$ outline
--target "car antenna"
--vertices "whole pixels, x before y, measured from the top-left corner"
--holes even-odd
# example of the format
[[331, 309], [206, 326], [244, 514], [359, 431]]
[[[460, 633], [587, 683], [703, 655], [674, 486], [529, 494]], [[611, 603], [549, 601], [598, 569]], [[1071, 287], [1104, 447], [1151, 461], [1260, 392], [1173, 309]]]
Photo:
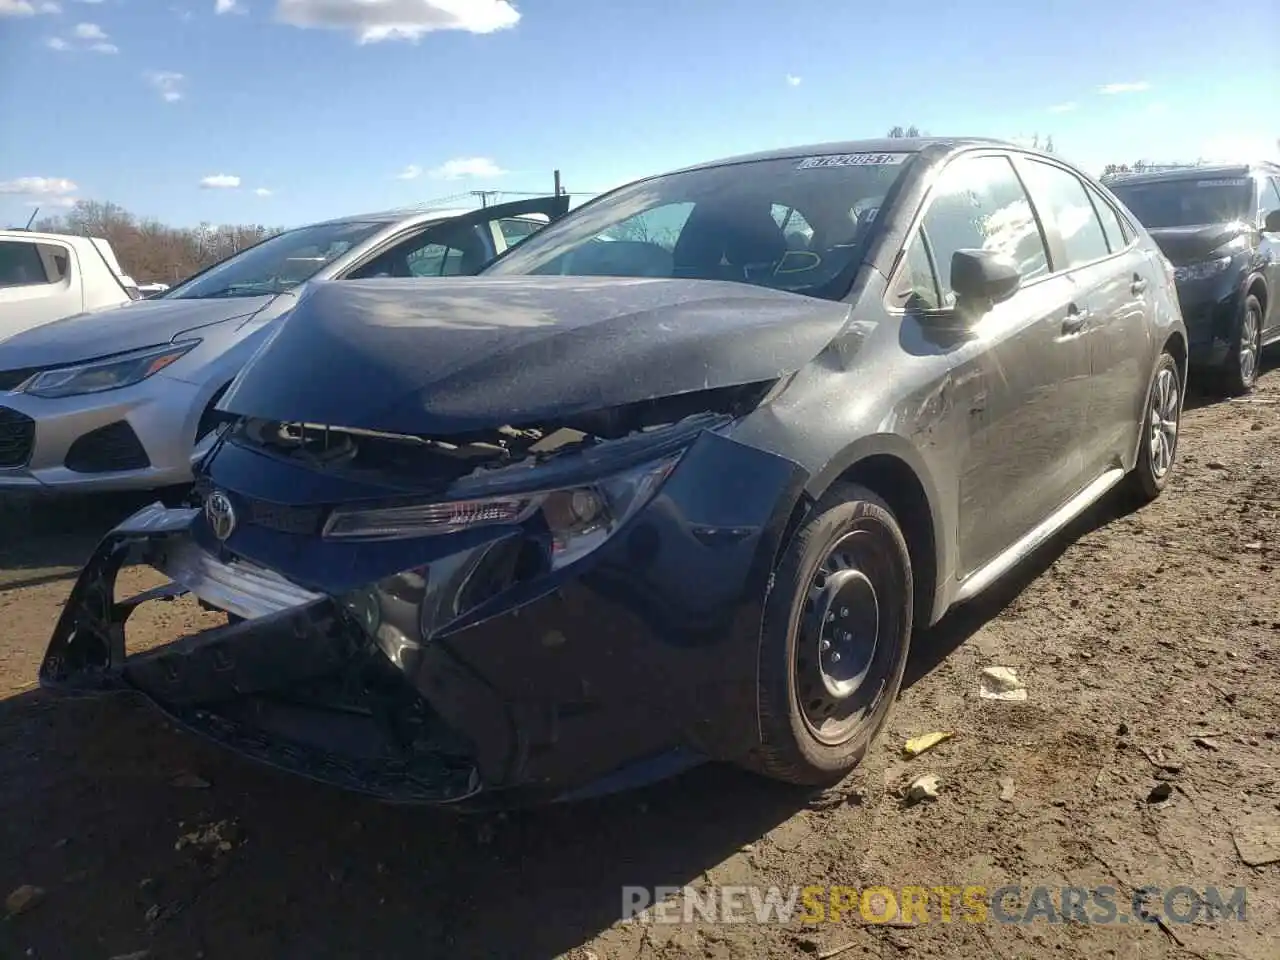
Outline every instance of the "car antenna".
[[31, 226], [39, 212], [40, 208], [37, 206], [31, 215], [24, 229], [24, 230], [30, 231]]

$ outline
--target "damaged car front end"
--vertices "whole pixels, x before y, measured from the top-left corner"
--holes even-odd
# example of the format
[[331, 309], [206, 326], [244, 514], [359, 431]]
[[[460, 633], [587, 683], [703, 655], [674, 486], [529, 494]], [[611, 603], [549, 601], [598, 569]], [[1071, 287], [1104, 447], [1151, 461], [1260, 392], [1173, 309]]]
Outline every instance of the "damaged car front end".
[[[417, 366], [395, 343], [395, 324], [364, 331], [365, 360], [345, 362], [345, 381], [316, 392], [317, 369], [333, 370], [351, 331], [352, 304], [403, 303], [394, 284], [321, 285], [307, 296], [223, 404], [233, 418], [198, 473], [196, 508], [146, 507], [102, 541], [71, 594], [40, 672], [45, 687], [76, 691], [131, 690], [146, 696], [179, 723], [255, 760], [392, 802], [485, 805], [573, 798], [658, 777], [706, 757], [733, 758], [755, 745], [756, 652], [769, 572], [807, 475], [794, 461], [734, 440], [734, 428], [841, 329], [848, 306], [815, 302], [798, 311], [787, 295], [723, 284], [656, 281], [626, 290], [622, 281], [554, 281], [542, 293], [564, 316], [581, 304], [597, 337], [645, 310], [679, 331], [680, 317], [723, 297], [762, 318], [727, 349], [703, 318], [646, 365], [654, 375], [599, 380], [577, 400], [567, 369], [584, 358], [569, 345], [556, 346], [567, 368], [558, 375], [542, 362], [537, 383], [476, 372], [475, 365], [543, 349], [536, 328], [507, 328], [501, 351], [433, 358], [431, 383], [405, 380]], [[142, 604], [188, 593], [227, 622], [138, 653], [127, 642], [129, 616]], [[416, 309], [437, 319], [487, 300], [495, 317], [518, 312], [508, 284], [456, 280]], [[140, 560], [171, 582], [128, 599], [116, 599], [116, 577], [124, 565]], [[470, 384], [503, 384], [490, 412]], [[653, 385], [697, 370], [692, 390]], [[518, 423], [491, 421], [498, 402]], [[345, 396], [342, 421], [337, 418], [330, 396]], [[704, 363], [700, 343], [719, 359]]]

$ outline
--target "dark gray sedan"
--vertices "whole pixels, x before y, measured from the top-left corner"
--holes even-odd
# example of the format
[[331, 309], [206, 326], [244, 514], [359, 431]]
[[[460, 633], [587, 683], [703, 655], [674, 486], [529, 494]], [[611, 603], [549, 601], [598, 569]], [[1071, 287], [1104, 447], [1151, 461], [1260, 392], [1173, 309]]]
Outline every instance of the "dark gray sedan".
[[[830, 783], [851, 770], [882, 728], [901, 682], [912, 631], [979, 593], [1110, 489], [1124, 483], [1139, 500], [1157, 497], [1174, 467], [1188, 343], [1167, 261], [1105, 188], [1057, 158], [989, 140], [893, 140], [809, 146], [723, 161], [633, 183], [579, 208], [469, 279], [348, 281], [312, 285], [227, 393], [220, 408], [232, 418], [198, 473], [201, 503], [188, 509], [148, 508], [108, 535], [75, 586], [41, 671], [46, 687], [139, 690], [181, 722], [257, 759], [385, 798], [438, 802], [574, 797], [651, 777], [703, 758], [730, 760], [791, 783]], [[188, 591], [229, 615], [229, 626], [130, 656], [124, 621], [139, 602]], [[111, 603], [116, 570], [134, 548], [174, 582], [130, 601]]]

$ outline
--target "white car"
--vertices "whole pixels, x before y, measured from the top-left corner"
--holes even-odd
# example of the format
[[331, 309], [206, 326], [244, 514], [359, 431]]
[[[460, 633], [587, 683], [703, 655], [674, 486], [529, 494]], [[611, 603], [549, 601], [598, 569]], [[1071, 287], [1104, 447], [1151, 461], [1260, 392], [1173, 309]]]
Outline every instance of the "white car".
[[136, 284], [122, 269], [110, 244], [104, 239], [3, 229], [0, 233], [0, 341], [44, 323], [89, 311], [127, 304], [140, 298]]

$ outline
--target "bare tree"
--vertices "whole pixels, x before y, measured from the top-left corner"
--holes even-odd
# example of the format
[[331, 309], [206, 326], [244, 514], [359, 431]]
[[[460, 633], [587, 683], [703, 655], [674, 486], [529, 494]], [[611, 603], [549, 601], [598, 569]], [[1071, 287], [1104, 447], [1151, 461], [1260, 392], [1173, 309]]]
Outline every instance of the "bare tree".
[[156, 282], [174, 283], [243, 249], [280, 232], [283, 228], [258, 225], [215, 225], [204, 223], [195, 228], [170, 227], [154, 219], [139, 220], [121, 206], [108, 202], [81, 200], [63, 216], [42, 218], [32, 226], [39, 231], [105, 238], [110, 243], [125, 271], [139, 283]]
[[888, 138], [894, 139], [907, 138], [915, 138], [923, 135], [919, 128], [915, 125], [911, 125], [905, 128], [897, 124], [889, 130], [887, 134]]

